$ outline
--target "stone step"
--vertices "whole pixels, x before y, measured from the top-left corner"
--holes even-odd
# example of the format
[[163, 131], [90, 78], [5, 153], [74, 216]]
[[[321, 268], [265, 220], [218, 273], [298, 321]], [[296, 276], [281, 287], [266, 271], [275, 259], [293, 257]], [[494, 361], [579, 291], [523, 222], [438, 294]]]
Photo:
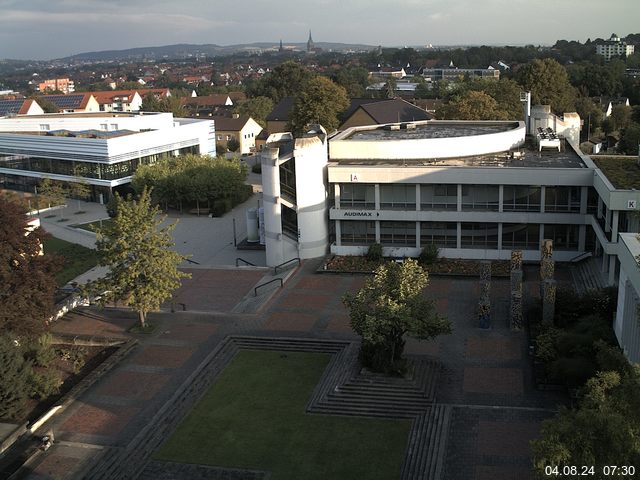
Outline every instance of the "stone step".
[[440, 480], [442, 476], [445, 458], [447, 438], [452, 410], [451, 406], [435, 405], [430, 411], [418, 416], [414, 421], [406, 453], [401, 480], [419, 479]]
[[411, 408], [415, 407], [418, 411], [432, 404], [432, 402], [428, 399], [422, 398], [390, 397], [356, 394], [334, 393], [330, 393], [327, 397], [326, 403], [337, 403], [345, 405], [352, 404], [370, 405], [375, 406], [387, 405], [391, 407], [406, 407]]
[[381, 388], [374, 385], [366, 386], [360, 385], [344, 384], [335, 388], [333, 392], [342, 393], [350, 393], [354, 394], [356, 393], [366, 395], [376, 395], [384, 397], [389, 397], [418, 398], [416, 399], [428, 398], [422, 390], [406, 388]]
[[346, 406], [334, 407], [327, 405], [317, 405], [314, 409], [312, 413], [317, 414], [326, 414], [346, 416], [365, 416], [383, 418], [413, 418], [425, 410], [419, 409], [397, 408], [391, 409], [387, 407], [366, 406], [350, 405]]

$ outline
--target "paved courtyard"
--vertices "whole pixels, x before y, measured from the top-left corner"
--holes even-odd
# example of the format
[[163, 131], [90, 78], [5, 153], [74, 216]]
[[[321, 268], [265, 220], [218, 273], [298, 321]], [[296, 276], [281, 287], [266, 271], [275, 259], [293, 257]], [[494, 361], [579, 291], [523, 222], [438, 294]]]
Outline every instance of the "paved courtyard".
[[[356, 290], [365, 282], [366, 276], [315, 274], [318, 261], [305, 263], [257, 314], [231, 314], [234, 305], [250, 291], [263, 272], [220, 269], [194, 270], [195, 275], [177, 296], [187, 304], [187, 311], [165, 312], [150, 315], [150, 320], [158, 327], [152, 335], [136, 335], [139, 344], [130, 355], [82, 396], [76, 403], [52, 423], [57, 444], [31, 466], [30, 479], [91, 477], [90, 468], [101, 456], [124, 449], [171, 398], [182, 383], [229, 334], [345, 340], [357, 339], [350, 328], [348, 315], [341, 301], [343, 293]], [[477, 279], [454, 277], [433, 277], [428, 292], [440, 312], [453, 321], [454, 333], [431, 342], [407, 341], [406, 353], [437, 359], [443, 366], [436, 392], [436, 403], [452, 406], [443, 479], [496, 479], [527, 478], [530, 461], [529, 441], [537, 435], [542, 420], [551, 416], [563, 397], [534, 390], [532, 385], [525, 333], [509, 331], [507, 320], [507, 298], [508, 280], [494, 278], [492, 285], [492, 329], [478, 329], [475, 312], [479, 291]], [[136, 321], [135, 313], [113, 309], [96, 310], [92, 308], [67, 315], [53, 327], [56, 333], [129, 337], [125, 329]], [[525, 290], [535, 296], [537, 283], [534, 275], [527, 272]]]

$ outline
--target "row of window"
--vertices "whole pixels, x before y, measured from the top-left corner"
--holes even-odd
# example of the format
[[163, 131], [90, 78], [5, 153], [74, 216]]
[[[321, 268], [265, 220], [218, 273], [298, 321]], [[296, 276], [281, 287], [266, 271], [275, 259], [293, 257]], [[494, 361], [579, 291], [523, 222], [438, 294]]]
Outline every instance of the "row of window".
[[[380, 243], [385, 246], [416, 247], [417, 233], [419, 232], [421, 246], [433, 244], [441, 248], [457, 248], [458, 226], [457, 222], [419, 222], [419, 231], [416, 227], [416, 222], [390, 221], [380, 221]], [[461, 231], [460, 244], [462, 248], [498, 249], [499, 223], [482, 223], [460, 222]], [[540, 224], [520, 224], [502, 223], [502, 247], [506, 249], [516, 248], [538, 250], [540, 241]], [[376, 221], [345, 221], [340, 223], [342, 245], [369, 245], [376, 242]], [[544, 224], [544, 237], [554, 240], [554, 248], [562, 250], [578, 250], [578, 225], [566, 225]]]
[[[499, 211], [499, 185], [461, 185], [461, 207], [463, 211]], [[420, 185], [420, 209], [425, 210], [458, 210], [458, 184], [431, 184], [429, 185]], [[541, 194], [542, 190], [540, 186], [520, 186], [504, 185], [503, 190], [503, 211], [532, 211], [539, 212], [541, 208]], [[380, 209], [416, 210], [416, 184], [380, 184]], [[580, 203], [581, 187], [569, 186], [547, 186], [545, 190], [545, 212], [580, 212]], [[351, 184], [340, 184], [340, 208], [375, 209], [375, 184]], [[588, 196], [589, 210], [595, 210], [597, 206], [597, 195], [592, 188]]]
[[[165, 158], [173, 157], [173, 151], [169, 151], [111, 164], [35, 157], [19, 155], [0, 156], [0, 167], [21, 170], [97, 179], [113, 180], [133, 175], [139, 165], [153, 164]], [[200, 152], [197, 146], [182, 148], [177, 152], [181, 155]]]

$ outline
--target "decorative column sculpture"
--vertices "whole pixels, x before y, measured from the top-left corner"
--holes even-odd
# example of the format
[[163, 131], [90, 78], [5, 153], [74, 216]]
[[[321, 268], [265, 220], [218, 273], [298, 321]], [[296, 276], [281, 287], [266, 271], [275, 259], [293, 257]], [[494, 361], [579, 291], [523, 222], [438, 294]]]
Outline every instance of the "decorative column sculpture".
[[482, 261], [480, 264], [480, 297], [478, 305], [478, 315], [480, 328], [490, 328], [491, 323], [490, 320], [490, 293], [491, 271], [491, 261]]

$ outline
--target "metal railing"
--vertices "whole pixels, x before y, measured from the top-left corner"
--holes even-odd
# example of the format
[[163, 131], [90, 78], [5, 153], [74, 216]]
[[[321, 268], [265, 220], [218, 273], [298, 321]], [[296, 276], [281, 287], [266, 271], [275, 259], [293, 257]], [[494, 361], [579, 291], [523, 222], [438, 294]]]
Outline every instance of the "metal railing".
[[238, 256], [235, 260], [235, 266], [237, 267], [239, 266], [239, 262], [243, 262], [245, 264], [249, 266], [256, 266], [256, 265], [246, 260], [239, 257]]
[[186, 261], [193, 264], [200, 265], [200, 263], [196, 261], [192, 260], [188, 258], [185, 258]]
[[258, 297], [257, 296], [257, 292], [260, 288], [268, 285], [275, 282], [279, 282], [280, 284], [280, 288], [284, 287], [283, 286], [283, 279], [281, 278], [276, 278], [269, 281], [255, 287], [254, 290], [254, 296]]
[[576, 263], [583, 260], [587, 258], [589, 258], [593, 255], [592, 252], [588, 251], [580, 254], [574, 257], [569, 260], [569, 263]]
[[301, 261], [299, 257], [297, 257], [292, 259], [291, 259], [280, 264], [274, 267], [274, 274], [276, 274], [278, 273], [278, 269], [283, 267], [295, 261], [300, 265]]

